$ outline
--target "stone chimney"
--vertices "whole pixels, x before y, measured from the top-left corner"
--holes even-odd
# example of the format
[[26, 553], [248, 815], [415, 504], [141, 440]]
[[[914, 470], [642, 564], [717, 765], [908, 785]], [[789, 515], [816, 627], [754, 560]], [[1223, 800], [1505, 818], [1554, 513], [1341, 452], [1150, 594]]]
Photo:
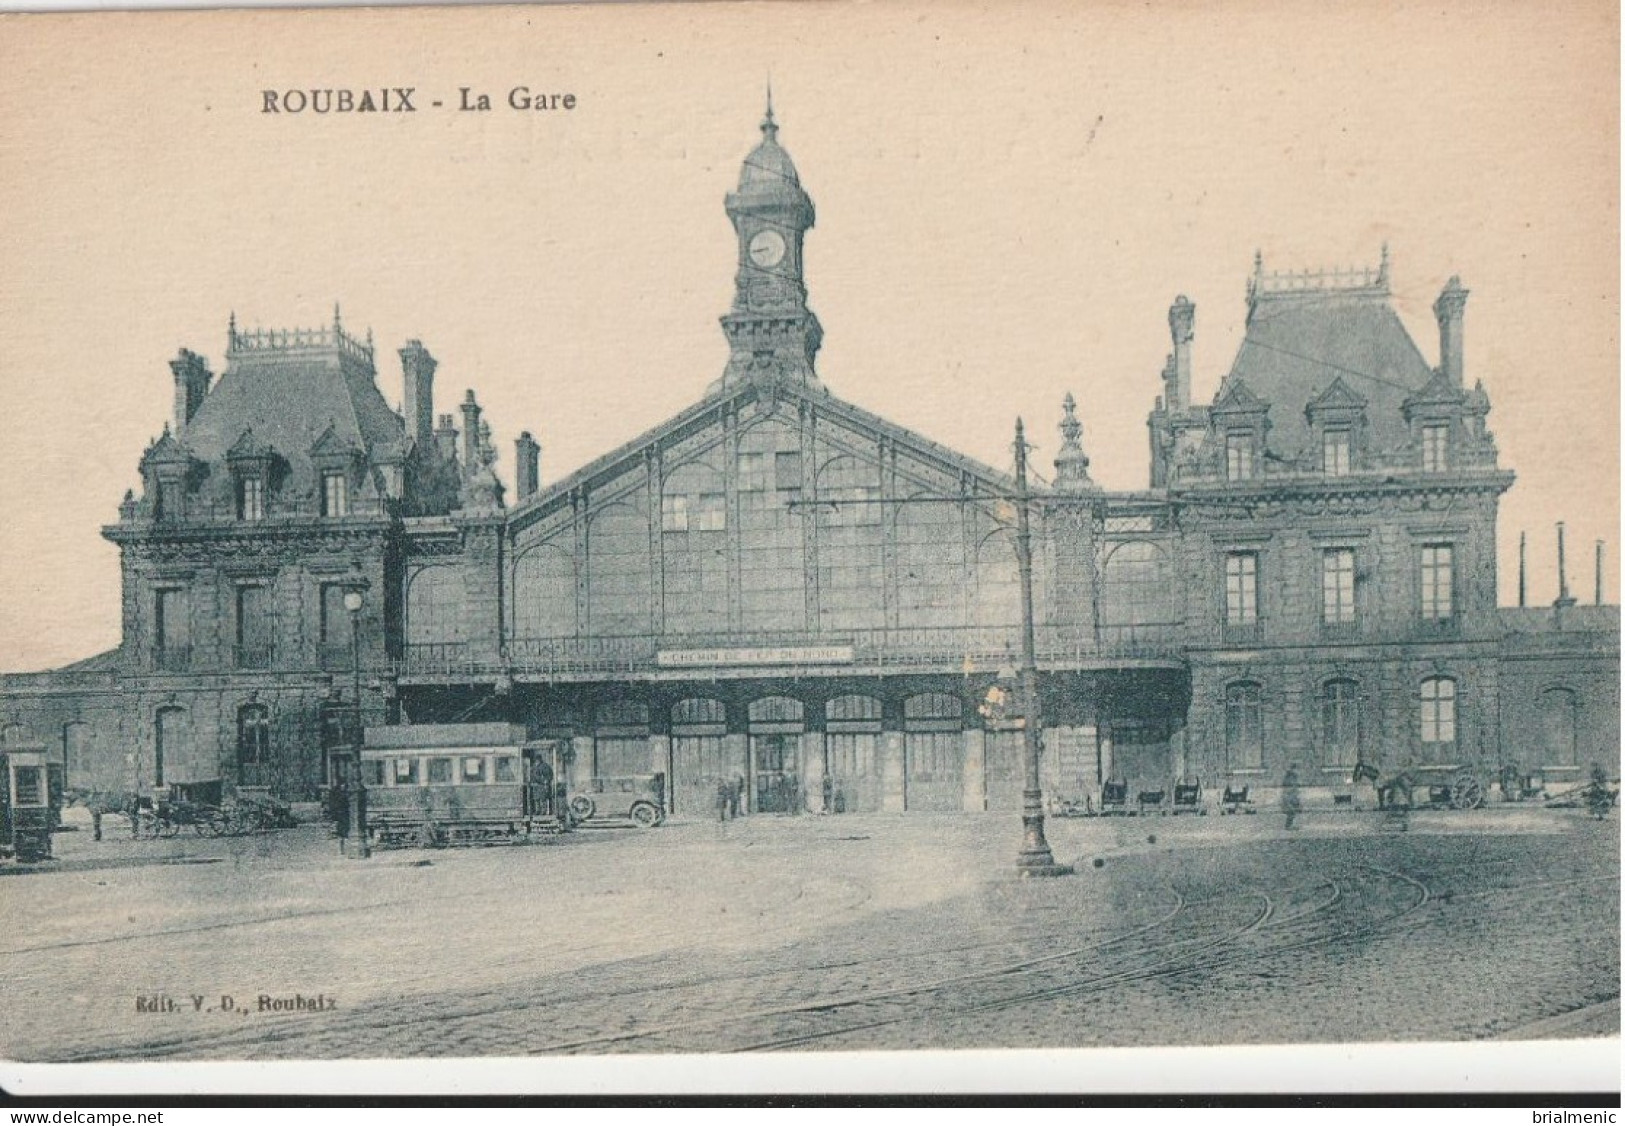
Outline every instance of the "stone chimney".
[[1461, 284], [1459, 277], [1452, 276], [1433, 305], [1440, 332], [1440, 357], [1439, 368], [1454, 387], [1464, 386], [1463, 347], [1463, 323], [1464, 309], [1469, 293]]
[[517, 498], [522, 501], [535, 493], [539, 485], [539, 461], [540, 447], [529, 431], [523, 431], [516, 440], [516, 466], [515, 473]]
[[212, 375], [203, 358], [189, 350], [182, 348], [176, 359], [169, 362], [175, 379], [174, 431], [177, 438], [182, 436], [187, 425], [201, 405], [209, 389]]
[[453, 465], [457, 464], [457, 448], [458, 432], [456, 428], [454, 416], [450, 414], [441, 414], [439, 418], [439, 425], [434, 434], [440, 460]]
[[463, 421], [463, 465], [470, 469], [481, 464], [479, 442], [481, 409], [476, 400], [475, 392], [469, 388], [460, 407]]
[[418, 339], [411, 339], [399, 352], [403, 371], [404, 393], [404, 418], [407, 435], [422, 449], [427, 450], [433, 439], [433, 380], [437, 362]]
[[1188, 408], [1191, 383], [1191, 343], [1193, 338], [1195, 307], [1185, 295], [1179, 295], [1169, 309], [1168, 318], [1174, 350], [1171, 363], [1165, 370], [1167, 407], [1170, 412]]

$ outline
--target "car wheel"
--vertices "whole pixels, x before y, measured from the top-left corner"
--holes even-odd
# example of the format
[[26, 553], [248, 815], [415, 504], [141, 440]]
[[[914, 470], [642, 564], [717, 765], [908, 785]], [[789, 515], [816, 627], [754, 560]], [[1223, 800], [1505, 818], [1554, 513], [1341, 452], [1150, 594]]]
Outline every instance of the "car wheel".
[[633, 821], [641, 828], [652, 828], [660, 824], [662, 819], [661, 812], [654, 804], [646, 802], [639, 802], [632, 807], [630, 812]]

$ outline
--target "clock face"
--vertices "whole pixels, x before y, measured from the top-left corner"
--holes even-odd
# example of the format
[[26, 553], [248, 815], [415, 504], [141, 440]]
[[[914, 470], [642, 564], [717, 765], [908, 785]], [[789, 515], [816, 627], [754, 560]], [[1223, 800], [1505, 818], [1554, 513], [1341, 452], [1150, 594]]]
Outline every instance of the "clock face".
[[784, 257], [786, 246], [784, 239], [777, 231], [764, 230], [757, 233], [749, 242], [748, 251], [751, 262], [759, 267], [765, 268], [777, 265]]

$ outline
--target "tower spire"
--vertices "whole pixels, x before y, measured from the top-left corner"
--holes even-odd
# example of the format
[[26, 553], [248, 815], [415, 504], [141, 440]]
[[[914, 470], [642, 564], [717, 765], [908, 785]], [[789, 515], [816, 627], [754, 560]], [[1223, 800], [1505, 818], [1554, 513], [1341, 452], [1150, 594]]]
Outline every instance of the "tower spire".
[[764, 118], [761, 124], [760, 128], [766, 140], [775, 141], [778, 128], [775, 119], [773, 108], [771, 78], [769, 74], [766, 86], [766, 106]]

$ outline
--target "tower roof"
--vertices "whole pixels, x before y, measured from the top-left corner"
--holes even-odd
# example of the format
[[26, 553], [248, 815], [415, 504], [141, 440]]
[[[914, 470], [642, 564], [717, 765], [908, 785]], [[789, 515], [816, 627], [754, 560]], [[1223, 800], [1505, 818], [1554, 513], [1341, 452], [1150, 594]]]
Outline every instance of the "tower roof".
[[777, 141], [778, 128], [772, 108], [771, 89], [769, 88], [765, 115], [760, 127], [763, 139], [746, 158], [741, 170], [738, 189], [741, 194], [787, 189], [800, 189], [798, 173], [788, 153]]

